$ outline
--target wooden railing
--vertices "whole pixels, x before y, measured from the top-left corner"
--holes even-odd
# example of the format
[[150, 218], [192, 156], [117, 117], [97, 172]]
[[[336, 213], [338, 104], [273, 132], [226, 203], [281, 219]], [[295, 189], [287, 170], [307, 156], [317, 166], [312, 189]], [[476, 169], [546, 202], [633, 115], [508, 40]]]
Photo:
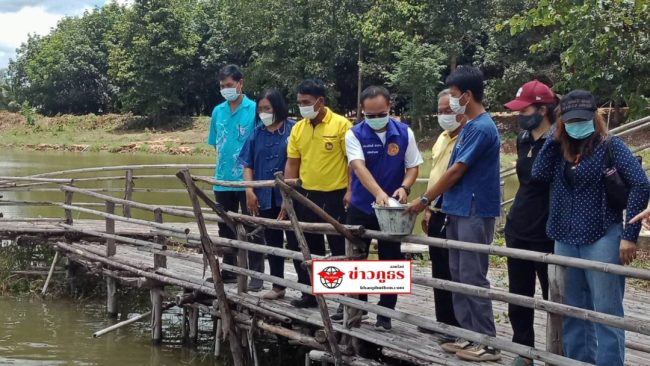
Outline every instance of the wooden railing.
[[[501, 290], [489, 289], [421, 276], [413, 276], [413, 283], [427, 287], [441, 289], [542, 310], [549, 314], [547, 350], [541, 350], [516, 344], [504, 339], [487, 336], [463, 329], [433, 322], [423, 316], [385, 308], [349, 297], [333, 295], [326, 298], [345, 305], [350, 314], [346, 314], [346, 320], [355, 318], [355, 311], [365, 310], [434, 331], [460, 337], [556, 365], [570, 365], [581, 364], [556, 354], [561, 352], [561, 317], [566, 316], [579, 317], [641, 334], [650, 335], [650, 327], [644, 319], [630, 316], [620, 317], [561, 304], [563, 276], [563, 268], [572, 267], [600, 271], [650, 281], [649, 270], [530, 251], [412, 235], [398, 238], [383, 232], [368, 230], [358, 226], [337, 225], [322, 212], [317, 212], [325, 224], [300, 223], [292, 213], [292, 221], [280, 221], [224, 212], [214, 205], [195, 183], [267, 186], [279, 185], [290, 208], [294, 199], [307, 204], [307, 199], [280, 179], [275, 181], [231, 183], [218, 181], [204, 176], [193, 176], [183, 171], [184, 182], [192, 197], [193, 206], [180, 208], [161, 205], [147, 204], [103, 194], [94, 190], [75, 187], [73, 181], [55, 182], [64, 193], [65, 201], [52, 204], [63, 208], [67, 222], [60, 224], [67, 230], [106, 239], [106, 253], [83, 253], [90, 258], [101, 262], [112, 268], [129, 270], [133, 267], [112, 260], [118, 243], [133, 245], [144, 251], [154, 253], [153, 271], [139, 271], [138, 274], [153, 281], [152, 300], [154, 321], [153, 340], [160, 341], [161, 284], [171, 281], [180, 286], [218, 296], [221, 291], [200, 279], [177, 273], [166, 268], [164, 258], [175, 257], [203, 265], [203, 260], [174, 249], [168, 242], [172, 239], [200, 249], [205, 253], [238, 251], [240, 260], [249, 251], [280, 256], [288, 259], [308, 261], [318, 257], [310, 254], [307, 245], [301, 244], [302, 253], [252, 243], [246, 235], [260, 227], [305, 232], [329, 234], [336, 233], [355, 239], [361, 237], [379, 240], [403, 241], [436, 247], [459, 249], [550, 264], [551, 297], [548, 301], [512, 294]], [[290, 317], [326, 329], [324, 349], [335, 359], [344, 359], [340, 347], [347, 352], [349, 344], [340, 345], [330, 338], [333, 332], [339, 332], [351, 338], [362, 338], [424, 360], [431, 358], [424, 352], [417, 352], [417, 346], [405, 340], [388, 343], [384, 338], [371, 336], [355, 330], [356, 323], [343, 326], [330, 324], [326, 306], [320, 306], [321, 318], [302, 318], [289, 309], [281, 309], [257, 303], [257, 306], [276, 317]], [[249, 270], [244, 266], [240, 267], [214, 263], [220, 267], [238, 274], [240, 295], [246, 293], [245, 285], [248, 278], [256, 278], [282, 285], [300, 291], [311, 292], [311, 288], [296, 282]], [[116, 221], [147, 227], [156, 236], [149, 240], [131, 238], [115, 234], [114, 230]], [[106, 222], [106, 230], [102, 232], [94, 231], [75, 226], [74, 212], [103, 218]], [[229, 239], [207, 234], [205, 222], [224, 222], [234, 226], [238, 239]], [[163, 215], [198, 220], [200, 230], [195, 234], [190, 227], [182, 228], [163, 222]], [[119, 275], [109, 270], [106, 280], [108, 293], [107, 306], [109, 312], [115, 311], [115, 282], [120, 280]], [[147, 211], [153, 215], [151, 220], [131, 218], [124, 210], [121, 216], [115, 212], [116, 205]], [[81, 196], [103, 201], [105, 210], [98, 210], [74, 203]], [[644, 347], [628, 340], [627, 347], [645, 351]], [[61, 250], [77, 250], [64, 243], [59, 243]], [[348, 255], [354, 256], [353, 246], [348, 243]], [[236, 323], [239, 314], [231, 315], [232, 324]], [[209, 206], [209, 210], [197, 204], [200, 200]], [[223, 317], [227, 312], [221, 311]]]

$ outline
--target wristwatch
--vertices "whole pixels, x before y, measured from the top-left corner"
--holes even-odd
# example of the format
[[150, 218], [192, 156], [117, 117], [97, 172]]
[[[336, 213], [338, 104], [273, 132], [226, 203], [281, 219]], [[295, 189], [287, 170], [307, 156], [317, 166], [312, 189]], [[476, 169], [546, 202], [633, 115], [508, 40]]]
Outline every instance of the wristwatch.
[[402, 186], [398, 187], [404, 189], [408, 196], [411, 192], [411, 189], [408, 187], [404, 185], [400, 185]]
[[427, 196], [423, 194], [420, 198], [420, 202], [424, 205], [427, 206], [429, 205], [431, 201], [430, 200]]

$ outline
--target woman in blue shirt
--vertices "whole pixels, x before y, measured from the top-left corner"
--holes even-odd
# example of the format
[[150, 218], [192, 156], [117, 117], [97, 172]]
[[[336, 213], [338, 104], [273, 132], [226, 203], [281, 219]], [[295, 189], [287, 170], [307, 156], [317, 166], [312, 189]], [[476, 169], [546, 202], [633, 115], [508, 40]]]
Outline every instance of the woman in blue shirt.
[[[288, 118], [288, 109], [285, 99], [279, 90], [273, 88], [264, 91], [257, 101], [258, 125], [244, 146], [239, 157], [244, 167], [244, 180], [270, 180], [275, 179], [274, 174], [279, 171], [283, 171], [287, 158], [287, 142], [295, 121]], [[246, 188], [246, 195], [247, 208], [251, 215], [267, 218], [277, 218], [281, 210], [282, 198], [278, 188]], [[265, 244], [282, 249], [284, 242], [284, 231], [267, 229], [264, 231]], [[270, 274], [277, 277], [284, 278], [284, 257], [270, 255], [268, 259], [270, 266]], [[285, 287], [274, 284], [272, 290], [262, 296], [266, 299], [282, 299], [285, 295]]]
[[[623, 210], [611, 208], [607, 201], [603, 172], [606, 164], [606, 154], [611, 151], [615, 168], [630, 189], [626, 212], [628, 217], [633, 217], [643, 210], [647, 205], [650, 194], [650, 184], [642, 167], [622, 140], [617, 137], [608, 138], [606, 125], [602, 117], [598, 114], [595, 99], [591, 93], [581, 90], [574, 90], [563, 97], [560, 103], [559, 118], [554, 136], [546, 141], [533, 166], [533, 178], [550, 182], [552, 195], [547, 233], [555, 242], [555, 254], [609, 263], [627, 265], [636, 257], [637, 243], [641, 223], [623, 224]], [[580, 361], [611, 366], [624, 365], [625, 334], [623, 330], [578, 318], [564, 317], [563, 341], [566, 356]], [[565, 304], [623, 317], [624, 313], [623, 304], [625, 278], [620, 275], [568, 267], [565, 276]]]

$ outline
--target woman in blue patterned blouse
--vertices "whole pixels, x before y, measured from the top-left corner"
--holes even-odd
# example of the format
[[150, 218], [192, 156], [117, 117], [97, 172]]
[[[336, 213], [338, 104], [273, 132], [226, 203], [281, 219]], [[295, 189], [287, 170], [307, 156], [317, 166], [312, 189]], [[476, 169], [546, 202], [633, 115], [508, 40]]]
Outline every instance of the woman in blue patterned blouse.
[[[597, 111], [595, 99], [591, 93], [581, 90], [574, 90], [563, 97], [560, 103], [559, 118], [554, 136], [546, 141], [533, 166], [533, 178], [551, 183], [552, 196], [547, 231], [548, 236], [555, 240], [555, 254], [615, 264], [629, 264], [636, 256], [636, 244], [641, 227], [641, 223], [623, 224], [623, 210], [611, 208], [607, 201], [604, 178], [605, 157], [609, 144], [615, 167], [630, 189], [627, 207], [627, 217], [633, 217], [643, 210], [647, 205], [650, 194], [650, 184], [641, 165], [621, 139], [613, 136], [607, 145], [608, 136], [606, 125]], [[623, 330], [577, 318], [565, 317], [563, 342], [566, 356], [580, 361], [610, 366], [624, 365], [625, 334]], [[623, 317], [624, 313], [623, 304], [625, 278], [619, 275], [568, 267], [565, 278], [565, 304]]]

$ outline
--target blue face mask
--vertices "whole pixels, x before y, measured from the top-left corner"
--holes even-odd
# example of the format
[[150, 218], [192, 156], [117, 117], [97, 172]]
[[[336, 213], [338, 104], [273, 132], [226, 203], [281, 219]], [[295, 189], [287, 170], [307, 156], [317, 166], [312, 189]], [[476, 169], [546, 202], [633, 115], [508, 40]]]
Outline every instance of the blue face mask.
[[567, 133], [570, 137], [575, 139], [580, 140], [584, 139], [592, 135], [595, 131], [595, 126], [593, 120], [586, 120], [586, 121], [567, 123], [565, 124], [565, 128]]
[[389, 120], [389, 116], [384, 116], [386, 117], [370, 118], [366, 118], [366, 121], [370, 127], [374, 130], [380, 130], [384, 128], [388, 124]]

